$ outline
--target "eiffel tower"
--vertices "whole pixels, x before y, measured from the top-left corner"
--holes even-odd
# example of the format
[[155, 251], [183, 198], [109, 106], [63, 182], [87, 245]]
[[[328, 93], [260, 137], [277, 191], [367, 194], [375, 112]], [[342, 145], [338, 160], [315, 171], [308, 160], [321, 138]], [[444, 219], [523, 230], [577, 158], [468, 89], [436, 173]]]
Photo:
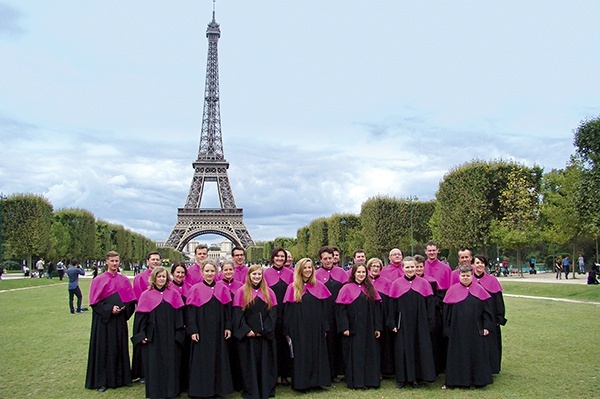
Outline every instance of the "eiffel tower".
[[[208, 25], [206, 34], [209, 44], [207, 61], [204, 103], [201, 136], [197, 161], [193, 162], [194, 175], [184, 207], [178, 208], [177, 221], [167, 241], [166, 245], [181, 251], [190, 240], [201, 234], [214, 234], [226, 237], [236, 245], [246, 248], [255, 244], [243, 222], [243, 209], [237, 208], [229, 181], [227, 171], [229, 164], [224, 157], [221, 129], [219, 90], [218, 55], [218, 40], [220, 36], [220, 28], [215, 19], [214, 1], [213, 3], [213, 19]], [[205, 182], [216, 182], [217, 184], [221, 208], [209, 209], [201, 209], [202, 194]]]

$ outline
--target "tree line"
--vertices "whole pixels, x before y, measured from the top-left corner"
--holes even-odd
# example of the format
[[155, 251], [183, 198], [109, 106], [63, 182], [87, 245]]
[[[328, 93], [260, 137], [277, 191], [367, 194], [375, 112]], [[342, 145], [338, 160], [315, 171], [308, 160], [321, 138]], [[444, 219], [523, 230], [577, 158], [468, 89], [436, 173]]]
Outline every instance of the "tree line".
[[453, 168], [442, 178], [434, 200], [425, 202], [409, 198], [395, 198], [381, 195], [370, 198], [362, 204], [360, 214], [338, 214], [313, 220], [306, 226], [299, 228], [295, 238], [278, 238], [272, 241], [259, 243], [258, 247], [249, 252], [249, 260], [266, 259], [273, 248], [280, 245], [290, 250], [295, 259], [306, 257], [316, 258], [317, 250], [324, 245], [339, 246], [347, 262], [356, 248], [364, 249], [369, 257], [374, 256], [386, 259], [390, 249], [398, 247], [406, 254], [422, 252], [425, 243], [433, 238], [452, 263], [456, 264], [456, 252], [463, 247], [496, 258], [499, 254], [510, 255], [520, 269], [525, 255], [534, 256], [551, 267], [554, 257], [568, 254], [574, 257], [579, 252], [586, 252], [588, 260], [598, 259], [598, 239], [600, 235], [600, 117], [583, 120], [574, 132], [575, 151], [565, 168], [544, 172], [543, 168], [500, 159], [489, 161], [476, 159]]
[[183, 259], [183, 254], [170, 248], [157, 248], [154, 241], [119, 225], [96, 219], [92, 213], [86, 210], [77, 208], [62, 209], [54, 211], [51, 203], [41, 195], [17, 193], [1, 199], [1, 245], [0, 260], [6, 259], [13, 260], [4, 265], [20, 267], [23, 260], [30, 266], [41, 257], [55, 261], [61, 260], [77, 259], [82, 262], [104, 260], [108, 251], [115, 250], [120, 253], [123, 265], [127, 268], [131, 264], [144, 262], [149, 251], [159, 250], [161, 257], [174, 261]]

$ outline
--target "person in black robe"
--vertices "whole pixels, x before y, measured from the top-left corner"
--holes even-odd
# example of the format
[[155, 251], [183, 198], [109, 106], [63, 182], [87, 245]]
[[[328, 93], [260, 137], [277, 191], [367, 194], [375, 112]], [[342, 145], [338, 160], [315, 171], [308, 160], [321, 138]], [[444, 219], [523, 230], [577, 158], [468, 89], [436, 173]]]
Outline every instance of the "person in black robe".
[[419, 389], [421, 382], [433, 382], [437, 380], [430, 331], [430, 326], [433, 321], [433, 291], [430, 284], [424, 279], [415, 275], [416, 263], [414, 257], [406, 257], [403, 263], [404, 275], [393, 282], [389, 291], [390, 299], [387, 323], [388, 328], [395, 333], [395, 368], [397, 388], [408, 386]]
[[287, 288], [293, 280], [293, 270], [284, 267], [287, 257], [287, 253], [283, 247], [275, 247], [271, 253], [271, 267], [264, 270], [264, 278], [267, 284], [274, 292], [280, 306], [277, 306], [277, 320], [275, 328], [275, 338], [277, 346], [277, 368], [281, 385], [288, 386], [291, 373], [291, 369], [292, 361], [285, 336], [283, 332], [283, 312], [284, 310], [283, 301]]
[[485, 272], [489, 264], [486, 256], [478, 254], [473, 257], [474, 279], [490, 294], [491, 298], [492, 313], [494, 318], [495, 323], [494, 328], [490, 330], [488, 339], [492, 372], [494, 374], [499, 374], [501, 369], [502, 347], [501, 326], [506, 325], [507, 321], [505, 314], [505, 305], [502, 293], [502, 286], [496, 277]]
[[217, 266], [211, 259], [203, 260], [201, 266], [203, 279], [192, 287], [188, 294], [187, 310], [188, 318], [187, 332], [191, 337], [192, 342], [190, 354], [190, 381], [188, 395], [193, 398], [198, 397], [206, 398], [227, 395], [234, 391], [230, 367], [227, 342], [231, 337], [231, 297], [228, 288], [220, 281], [215, 281]]
[[331, 385], [331, 381], [326, 339], [329, 329], [328, 319], [325, 310], [325, 300], [332, 295], [327, 289], [324, 284], [316, 280], [314, 266], [310, 258], [302, 258], [295, 266], [293, 283], [288, 286], [283, 302], [285, 307], [283, 329], [288, 345], [287, 352], [293, 354], [292, 388], [297, 391], [306, 392], [311, 389], [319, 389]]
[[319, 250], [319, 256], [322, 266], [316, 272], [316, 279], [325, 285], [332, 295], [324, 301], [326, 301], [325, 311], [328, 321], [330, 333], [327, 336], [327, 346], [330, 368], [330, 376], [333, 383], [342, 382], [338, 375], [344, 374], [345, 368], [343, 360], [342, 337], [338, 332], [335, 314], [335, 301], [344, 283], [348, 281], [348, 275], [342, 268], [333, 266], [333, 257], [334, 251], [333, 247], [325, 246]]
[[[189, 355], [191, 344], [191, 338], [186, 333], [184, 340], [177, 363], [179, 366], [179, 386], [180, 392], [187, 392], [189, 384]], [[173, 279], [170, 288], [180, 293], [184, 304], [186, 304], [188, 292], [191, 287], [189, 283], [185, 280], [187, 269], [185, 263], [181, 261], [175, 262], [171, 268], [171, 275]], [[187, 326], [187, 312], [183, 311], [184, 325]]]
[[[227, 341], [232, 380], [233, 380], [233, 387], [235, 391], [240, 391], [244, 388], [242, 386], [241, 367], [237, 347], [238, 343], [236, 339], [228, 339]], [[231, 260], [225, 260], [221, 265], [220, 281], [228, 288], [232, 301], [236, 291], [243, 286], [243, 283], [235, 279], [235, 275], [234, 262]]]
[[85, 387], [89, 389], [97, 389], [102, 392], [109, 388], [115, 388], [129, 384], [132, 382], [129, 355], [127, 321], [135, 311], [136, 298], [132, 286], [127, 277], [118, 273], [120, 261], [118, 252], [110, 251], [106, 257], [106, 272], [92, 280], [89, 296], [90, 304], [93, 310]]
[[[378, 258], [370, 258], [367, 262], [367, 267], [369, 275], [374, 287], [377, 291], [382, 299], [382, 319], [384, 323], [387, 320], [389, 307], [389, 290], [392, 282], [381, 274], [383, 268], [383, 261]], [[383, 377], [390, 377], [395, 375], [394, 344], [395, 336], [388, 328], [383, 328], [379, 339], [380, 349], [381, 372]]]
[[482, 387], [493, 383], [492, 372], [489, 357], [489, 345], [487, 341], [490, 330], [494, 328], [494, 321], [491, 306], [490, 296], [485, 289], [477, 283], [473, 284], [473, 275], [472, 266], [460, 266], [460, 282], [453, 285], [448, 289], [444, 298], [444, 331], [448, 338], [448, 349], [444, 389], [459, 387]]
[[244, 286], [236, 292], [233, 302], [233, 335], [238, 341], [238, 348], [240, 360], [242, 367], [242, 397], [246, 399], [267, 399], [274, 396], [277, 382], [276, 344], [274, 334], [277, 311], [277, 301], [274, 293], [266, 284], [263, 278], [263, 271], [261, 265], [252, 265], [249, 269]]
[[168, 398], [174, 397], [180, 393], [179, 384], [178, 365], [179, 355], [185, 334], [183, 318], [184, 304], [179, 291], [170, 288], [169, 274], [166, 268], [159, 266], [153, 269], [150, 278], [150, 288], [141, 294], [136, 312], [134, 323], [134, 334], [131, 339], [133, 345], [141, 347], [142, 360], [146, 397], [151, 399]]
[[336, 318], [338, 330], [343, 336], [343, 348], [346, 367], [345, 378], [347, 386], [352, 389], [373, 388], [379, 388], [381, 376], [380, 369], [380, 354], [378, 338], [382, 329], [381, 308], [381, 298], [367, 276], [367, 269], [363, 263], [353, 265], [348, 282], [341, 289], [336, 300]]

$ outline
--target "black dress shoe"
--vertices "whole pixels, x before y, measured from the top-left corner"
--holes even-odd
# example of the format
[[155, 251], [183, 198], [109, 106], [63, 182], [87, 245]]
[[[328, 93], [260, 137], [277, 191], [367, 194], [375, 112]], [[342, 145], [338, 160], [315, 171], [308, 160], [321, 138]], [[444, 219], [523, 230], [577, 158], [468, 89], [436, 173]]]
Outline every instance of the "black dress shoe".
[[100, 392], [104, 392], [108, 389], [107, 388], [106, 386], [103, 386], [101, 387], [96, 391]]

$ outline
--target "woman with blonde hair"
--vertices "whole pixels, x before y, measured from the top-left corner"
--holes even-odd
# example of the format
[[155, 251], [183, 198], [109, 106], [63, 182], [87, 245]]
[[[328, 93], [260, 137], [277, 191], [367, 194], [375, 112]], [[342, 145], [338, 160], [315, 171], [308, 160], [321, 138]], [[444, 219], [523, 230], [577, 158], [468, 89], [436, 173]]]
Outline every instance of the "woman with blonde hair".
[[263, 277], [263, 268], [259, 265], [253, 265], [249, 268], [244, 286], [235, 293], [233, 301], [233, 333], [238, 342], [239, 356], [242, 366], [242, 396], [247, 399], [267, 399], [274, 396], [277, 379], [277, 373], [275, 331], [277, 301], [274, 293], [267, 285]]
[[179, 356], [178, 351], [183, 342], [184, 334], [184, 321], [183, 316], [184, 304], [179, 292], [170, 287], [170, 278], [167, 269], [161, 266], [156, 266], [153, 270], [149, 278], [150, 285], [148, 289], [141, 294], [136, 311], [134, 323], [134, 330], [135, 334], [131, 339], [134, 345], [141, 345], [142, 351], [142, 364], [144, 368], [146, 398], [158, 398], [173, 397], [180, 393], [178, 367]]
[[288, 342], [290, 355], [293, 359], [292, 389], [305, 392], [313, 388], [319, 389], [324, 386], [330, 386], [331, 382], [330, 370], [327, 350], [326, 335], [329, 330], [329, 324], [325, 309], [325, 300], [332, 295], [322, 282], [316, 280], [314, 266], [310, 258], [303, 258], [297, 262], [294, 271], [293, 283], [288, 286], [284, 299], [284, 311], [283, 330]]

